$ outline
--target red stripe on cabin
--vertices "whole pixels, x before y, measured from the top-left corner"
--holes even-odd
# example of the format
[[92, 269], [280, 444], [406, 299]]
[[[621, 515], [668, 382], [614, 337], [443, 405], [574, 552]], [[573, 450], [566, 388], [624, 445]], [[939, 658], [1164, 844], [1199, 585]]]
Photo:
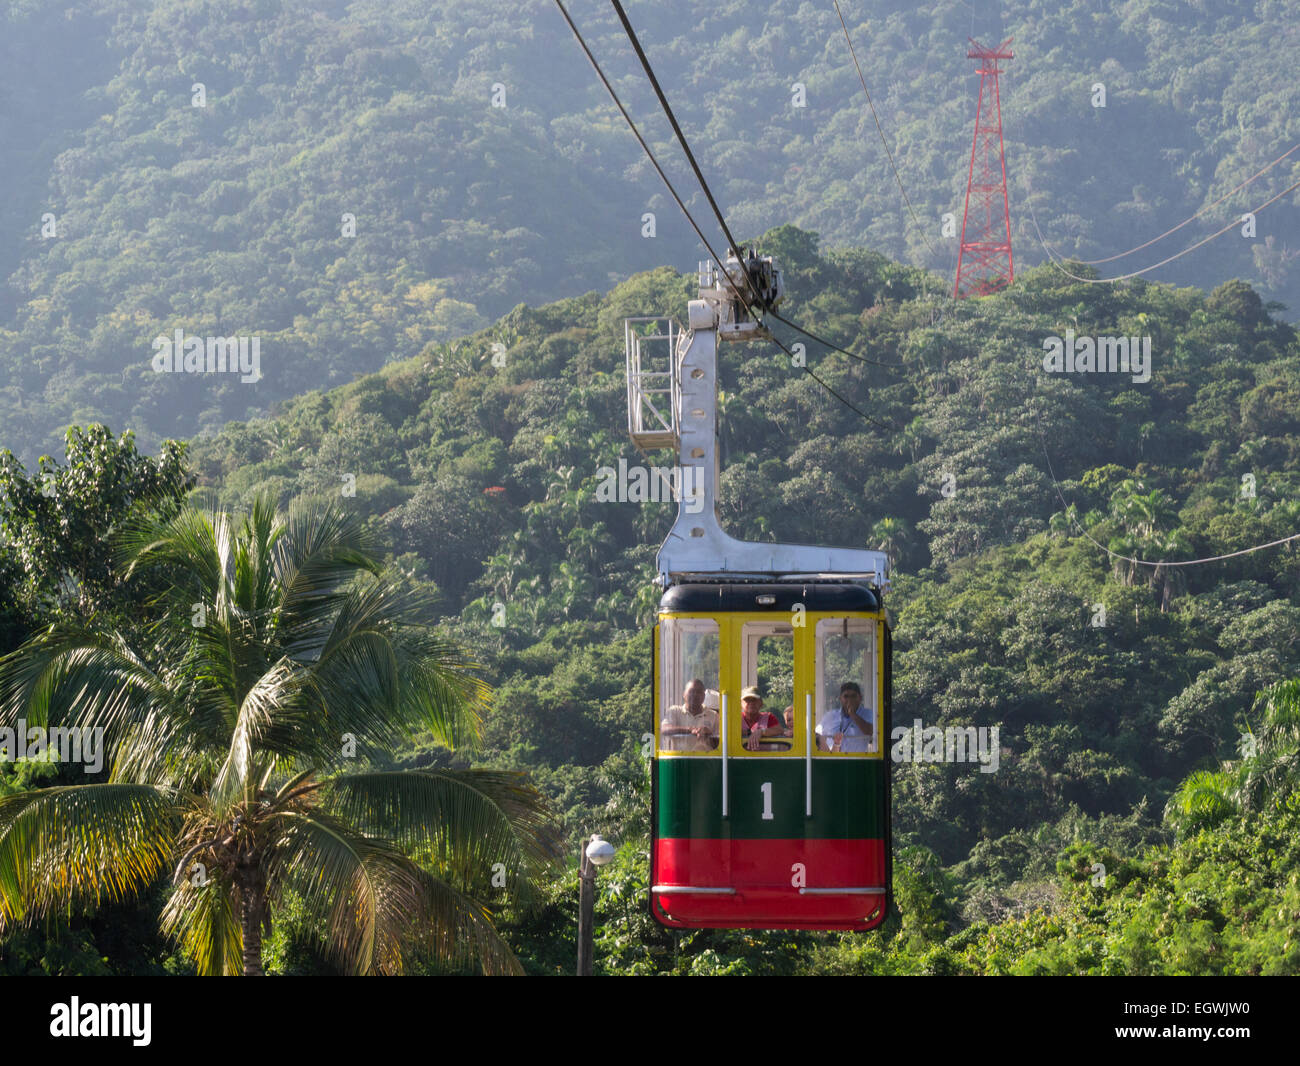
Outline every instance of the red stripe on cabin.
[[667, 925], [689, 927], [869, 929], [883, 921], [886, 902], [884, 894], [800, 894], [799, 883], [810, 889], [878, 887], [885, 885], [885, 842], [880, 839], [732, 839], [673, 838], [656, 840], [652, 864], [652, 885], [700, 888], [735, 888], [735, 894], [651, 893], [654, 915]]

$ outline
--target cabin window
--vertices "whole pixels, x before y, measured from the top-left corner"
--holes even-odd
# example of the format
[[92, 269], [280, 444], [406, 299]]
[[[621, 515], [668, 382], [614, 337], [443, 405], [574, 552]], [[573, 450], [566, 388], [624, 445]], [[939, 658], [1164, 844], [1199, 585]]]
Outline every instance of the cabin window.
[[[879, 748], [878, 688], [876, 650], [876, 622], [870, 619], [832, 618], [819, 621], [816, 628], [817, 651], [816, 712], [817, 749], [823, 752], [847, 754], [876, 752]], [[859, 697], [855, 702], [852, 688], [845, 692], [845, 685], [857, 687]]]
[[[742, 671], [742, 692], [737, 694], [735, 717], [739, 732], [740, 752], [787, 752], [791, 750], [796, 732], [800, 729], [799, 714], [794, 714], [788, 724], [786, 713], [793, 705], [794, 683], [794, 632], [789, 622], [747, 622], [743, 627]], [[745, 716], [744, 690], [755, 687], [763, 700], [753, 723], [763, 728], [751, 745], [752, 730]]]
[[717, 751], [719, 744], [719, 672], [720, 652], [719, 629], [716, 621], [708, 619], [668, 619], [661, 621], [661, 709], [658, 725], [659, 747], [660, 751], [705, 753]]

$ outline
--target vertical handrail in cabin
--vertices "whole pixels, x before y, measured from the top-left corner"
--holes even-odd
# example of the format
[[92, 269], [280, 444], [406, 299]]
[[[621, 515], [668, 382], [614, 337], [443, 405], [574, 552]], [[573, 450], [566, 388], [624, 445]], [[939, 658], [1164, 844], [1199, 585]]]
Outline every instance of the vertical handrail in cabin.
[[812, 788], [813, 766], [812, 756], [814, 740], [812, 694], [806, 693], [806, 753], [805, 757], [806, 767], [806, 817], [812, 817]]
[[727, 693], [723, 692], [720, 699], [721, 707], [721, 715], [720, 730], [722, 746], [722, 818], [728, 818], [728, 782], [729, 728], [727, 711], [728, 705]]

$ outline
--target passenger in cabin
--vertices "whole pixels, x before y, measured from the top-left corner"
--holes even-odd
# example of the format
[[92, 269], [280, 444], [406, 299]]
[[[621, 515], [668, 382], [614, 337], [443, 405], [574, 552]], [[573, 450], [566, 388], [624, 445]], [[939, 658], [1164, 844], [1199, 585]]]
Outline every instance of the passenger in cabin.
[[856, 682], [848, 681], [840, 686], [840, 708], [829, 711], [824, 717], [818, 731], [821, 735], [819, 743], [822, 750], [837, 752], [866, 752], [870, 750], [873, 736], [872, 712], [863, 706], [861, 688]]
[[794, 711], [793, 704], [785, 708], [783, 714], [785, 726], [781, 736], [788, 737], [793, 737], [794, 733]]
[[742, 690], [742, 735], [745, 747], [751, 751], [761, 750], [761, 741], [764, 737], [778, 734], [780, 730], [780, 722], [775, 714], [762, 710], [763, 700], [757, 688], [752, 686]]
[[661, 722], [661, 749], [671, 751], [710, 751], [717, 747], [718, 721], [718, 712], [705, 706], [705, 683], [699, 679], [692, 679], [684, 690], [682, 704], [669, 707]]

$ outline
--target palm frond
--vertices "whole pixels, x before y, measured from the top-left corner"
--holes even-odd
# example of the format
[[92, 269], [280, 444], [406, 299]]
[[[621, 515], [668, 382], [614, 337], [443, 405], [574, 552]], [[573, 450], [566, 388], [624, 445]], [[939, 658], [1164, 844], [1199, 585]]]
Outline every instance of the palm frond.
[[488, 687], [473, 671], [477, 668], [456, 647], [431, 635], [425, 628], [397, 624], [408, 607], [404, 593], [383, 581], [372, 581], [351, 590], [333, 620], [320, 648], [316, 674], [320, 694], [322, 720], [328, 721], [332, 736], [351, 733], [383, 748], [408, 739], [418, 729], [429, 730], [438, 741], [453, 747], [475, 743], [480, 735], [481, 715], [488, 703]]
[[47, 914], [53, 908], [84, 902], [95, 904], [132, 898], [156, 878], [166, 867], [177, 833], [177, 821], [171, 800], [156, 789], [139, 785], [93, 784], [35, 790], [0, 798], [0, 923]]
[[243, 969], [241, 929], [230, 885], [213, 872], [196, 871], [177, 885], [166, 903], [161, 918], [161, 931], [174, 940], [183, 953], [195, 961], [199, 976], [239, 975]]
[[490, 690], [460, 651], [428, 628], [428, 599], [387, 578], [358, 518], [333, 505], [296, 507], [282, 519], [269, 498], [259, 498], [243, 518], [188, 508], [168, 520], [136, 516], [116, 545], [126, 573], [149, 571], [158, 592], [154, 622], [126, 636], [67, 619], [0, 662], [0, 725], [16, 719], [102, 728], [113, 749], [110, 784], [30, 792], [0, 800], [0, 922], [28, 919], [66, 904], [126, 898], [156, 878], [179, 855], [206, 868], [195, 881], [182, 868], [164, 911], [164, 928], [205, 973], [242, 972], [244, 939], [274, 899], [291, 889], [329, 930], [330, 952], [353, 972], [400, 972], [413, 942], [449, 963], [478, 957], [494, 972], [517, 972], [518, 965], [492, 925], [486, 894], [492, 868], [503, 864], [516, 902], [559, 847], [542, 799], [520, 776], [487, 771], [360, 775], [321, 781], [339, 762], [345, 733], [370, 750], [389, 749], [424, 729], [449, 747], [476, 741]]
[[1236, 795], [1246, 807], [1257, 809], [1269, 802], [1281, 801], [1300, 786], [1300, 679], [1275, 683], [1257, 694], [1256, 705], [1263, 714], [1252, 755], [1243, 759], [1239, 769], [1239, 787]]
[[141, 706], [156, 703], [167, 692], [163, 682], [120, 636], [70, 628], [40, 634], [0, 661], [0, 721], [11, 725], [20, 717], [33, 724], [97, 725], [108, 730], [139, 719]]
[[1262, 707], [1264, 715], [1260, 731], [1260, 743], [1262, 747], [1278, 750], [1294, 750], [1300, 747], [1300, 680], [1289, 680], [1276, 683], [1257, 695], [1257, 701]]
[[277, 896], [287, 887], [298, 893], [308, 913], [328, 923], [330, 933], [324, 950], [344, 969], [359, 974], [401, 971], [401, 935], [416, 903], [414, 885], [410, 877], [397, 877], [394, 864], [401, 856], [379, 842], [372, 841], [324, 811], [289, 810], [277, 816], [278, 837], [269, 853], [267, 872], [268, 888]]
[[432, 877], [391, 847], [360, 835], [325, 812], [287, 812], [281, 820], [284, 829], [273, 850], [274, 860], [267, 879], [279, 891], [290, 887], [301, 897], [309, 914], [327, 920], [330, 932], [325, 949], [342, 966], [354, 974], [398, 974], [404, 970], [406, 950], [414, 944], [422, 947], [444, 962], [459, 963], [478, 960], [489, 973], [519, 973], [519, 965], [492, 925], [487, 909], [479, 902]]
[[30, 725], [65, 725], [77, 728], [102, 730], [104, 748], [112, 752], [112, 780], [164, 786], [183, 786], [212, 778], [204, 769], [224, 759], [231, 733], [225, 708], [227, 685], [215, 683], [212, 669], [198, 645], [164, 641], [154, 650], [153, 663], [130, 647], [123, 635], [70, 625], [39, 635], [0, 662], [0, 725], [14, 725], [20, 718]]
[[192, 598], [194, 594], [216, 589], [225, 583], [226, 574], [222, 567], [215, 519], [218, 513], [187, 506], [169, 520], [153, 515], [143, 515], [124, 525], [115, 539], [114, 551], [118, 566], [128, 578], [144, 566], [167, 570], [170, 579], [169, 589]]
[[423, 891], [422, 908], [416, 912], [412, 928], [412, 940], [440, 963], [450, 966], [477, 964], [487, 975], [522, 975], [523, 968], [501, 936], [480, 904], [445, 881], [417, 868], [414, 873]]
[[343, 818], [366, 833], [384, 836], [405, 846], [427, 850], [440, 867], [465, 884], [486, 880], [487, 873], [498, 864], [504, 866], [510, 887], [521, 887], [543, 868], [560, 860], [560, 838], [545, 801], [522, 774], [489, 770], [422, 770], [362, 773], [342, 776], [323, 783], [321, 799]]
[[287, 659], [282, 659], [260, 676], [245, 695], [232, 733], [228, 755], [212, 784], [210, 797], [215, 809], [222, 810], [235, 803], [251, 801], [266, 767], [265, 754], [281, 754], [286, 739], [301, 730], [304, 709], [298, 698], [306, 682], [304, 672]]
[[284, 535], [278, 546], [271, 571], [281, 593], [281, 607], [287, 615], [310, 615], [353, 580], [359, 572], [380, 573], [382, 566], [367, 541], [364, 524], [359, 517], [334, 505], [312, 502], [293, 504], [284, 525]]
[[1166, 807], [1166, 818], [1182, 831], [1193, 832], [1216, 825], [1237, 812], [1237, 805], [1233, 797], [1233, 778], [1228, 772], [1198, 771], [1188, 776], [1170, 798]]

